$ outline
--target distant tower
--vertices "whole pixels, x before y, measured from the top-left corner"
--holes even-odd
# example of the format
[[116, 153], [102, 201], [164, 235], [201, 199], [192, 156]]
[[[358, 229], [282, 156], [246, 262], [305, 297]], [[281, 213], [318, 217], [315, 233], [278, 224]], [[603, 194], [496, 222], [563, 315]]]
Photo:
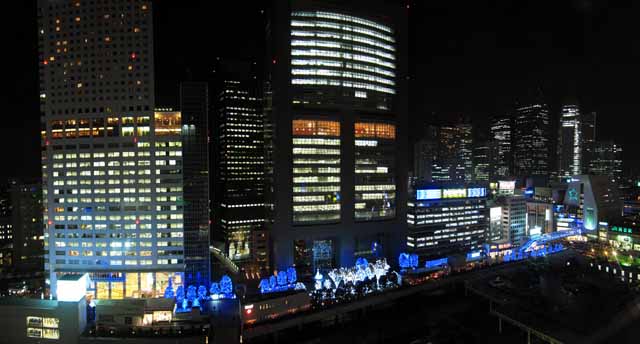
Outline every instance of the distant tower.
[[581, 174], [582, 170], [583, 139], [582, 136], [582, 120], [579, 106], [575, 103], [568, 103], [562, 106], [560, 121], [558, 143], [558, 173], [560, 177], [567, 177]]
[[513, 171], [512, 167], [513, 163], [512, 154], [512, 129], [513, 129], [511, 116], [500, 116], [492, 118], [490, 128], [491, 137], [490, 140], [495, 142], [496, 148], [493, 164], [493, 169], [496, 175], [502, 177], [511, 176]]
[[515, 175], [519, 177], [534, 176], [548, 176], [550, 172], [550, 137], [551, 131], [549, 110], [547, 104], [543, 101], [539, 99], [519, 105], [516, 109], [516, 113], [513, 124], [514, 125], [513, 134], [513, 149], [514, 169]]

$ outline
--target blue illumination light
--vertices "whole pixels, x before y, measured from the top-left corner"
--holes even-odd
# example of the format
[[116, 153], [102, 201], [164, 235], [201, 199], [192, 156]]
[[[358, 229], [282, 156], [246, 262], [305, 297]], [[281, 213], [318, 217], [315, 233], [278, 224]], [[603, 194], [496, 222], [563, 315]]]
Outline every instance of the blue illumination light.
[[297, 275], [296, 271], [294, 267], [290, 267], [285, 271], [275, 271], [274, 275], [273, 275], [268, 278], [264, 278], [260, 280], [258, 287], [260, 289], [260, 293], [263, 294], [286, 291], [293, 289], [299, 289], [299, 287], [296, 282], [297, 282]]
[[434, 260], [430, 260], [425, 262], [425, 268], [430, 269], [443, 266], [448, 264], [448, 258], [446, 257], [444, 258], [436, 259]]
[[416, 190], [416, 200], [428, 200], [441, 199], [442, 197], [442, 190], [440, 189], [420, 189]]

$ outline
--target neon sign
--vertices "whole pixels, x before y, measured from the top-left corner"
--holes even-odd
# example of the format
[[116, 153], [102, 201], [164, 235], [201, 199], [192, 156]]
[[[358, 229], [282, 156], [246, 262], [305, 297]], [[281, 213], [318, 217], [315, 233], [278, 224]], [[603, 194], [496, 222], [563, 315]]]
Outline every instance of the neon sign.
[[442, 190], [438, 189], [420, 189], [416, 191], [416, 200], [429, 200], [438, 199], [442, 198]]

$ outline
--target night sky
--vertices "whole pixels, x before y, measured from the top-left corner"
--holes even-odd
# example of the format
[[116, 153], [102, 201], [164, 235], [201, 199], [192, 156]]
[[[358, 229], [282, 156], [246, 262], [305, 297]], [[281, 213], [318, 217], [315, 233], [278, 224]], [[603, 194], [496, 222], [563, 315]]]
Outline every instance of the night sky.
[[[511, 111], [514, 102], [534, 89], [541, 88], [556, 115], [561, 101], [567, 97], [577, 97], [585, 111], [598, 111], [597, 137], [603, 139], [614, 139], [623, 144], [625, 168], [640, 167], [640, 159], [635, 153], [640, 147], [635, 138], [638, 123], [640, 66], [640, 4], [636, 1], [500, 1], [476, 0], [472, 1], [413, 1], [409, 3], [410, 55], [410, 122], [413, 128], [420, 128], [423, 123], [448, 121], [461, 115], [469, 118], [478, 129], [484, 128], [489, 116]], [[218, 56], [261, 60], [261, 43], [264, 36], [260, 1], [229, 1], [221, 8], [221, 1], [164, 0], [155, 2], [156, 58], [156, 100], [159, 105], [175, 105], [177, 98], [177, 82], [188, 78], [201, 79]], [[3, 13], [17, 21], [0, 20], [0, 28], [4, 34], [3, 73], [4, 89], [0, 94], [3, 122], [0, 132], [0, 142], [5, 158], [0, 171], [0, 177], [36, 177], [40, 174], [37, 33], [35, 0], [5, 2]]]

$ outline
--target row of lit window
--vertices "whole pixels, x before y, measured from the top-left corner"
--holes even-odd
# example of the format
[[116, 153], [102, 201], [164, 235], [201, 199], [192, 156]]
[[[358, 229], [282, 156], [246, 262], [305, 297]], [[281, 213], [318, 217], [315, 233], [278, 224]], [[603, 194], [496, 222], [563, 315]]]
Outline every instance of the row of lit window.
[[321, 11], [296, 11], [292, 13], [292, 17], [313, 18], [323, 18], [330, 19], [338, 21], [354, 23], [361, 25], [367, 26], [383, 31], [387, 32], [392, 33], [391, 27], [370, 20], [349, 15], [340, 13]]
[[300, 79], [296, 78], [292, 80], [292, 84], [297, 85], [329, 86], [333, 86], [351, 88], [357, 88], [371, 90], [373, 91], [391, 94], [395, 94], [395, 90], [390, 88], [381, 86], [364, 83], [347, 81], [346, 80], [324, 79]]
[[326, 38], [337, 39], [345, 41], [350, 41], [367, 44], [378, 47], [383, 48], [390, 51], [395, 51], [394, 45], [387, 44], [381, 41], [362, 36], [348, 34], [346, 33], [340, 33], [328, 31], [319, 30], [307, 31], [296, 30], [292, 30], [291, 35], [294, 37], [311, 37]]
[[295, 47], [316, 47], [337, 49], [350, 50], [356, 51], [368, 54], [373, 55], [392, 60], [396, 60], [394, 55], [380, 50], [358, 45], [348, 44], [343, 43], [338, 41], [328, 40], [299, 39], [298, 39], [291, 40], [291, 45]]
[[291, 66], [310, 66], [331, 67], [340, 68], [363, 71], [374, 73], [393, 78], [395, 77], [395, 73], [393, 71], [378, 67], [355, 63], [339, 61], [327, 59], [292, 59]]
[[375, 82], [388, 85], [395, 85], [395, 82], [392, 80], [380, 77], [367, 74], [347, 71], [343, 71], [324, 69], [292, 69], [292, 75], [313, 76], [326, 76], [348, 78], [358, 79], [363, 80]]
[[386, 41], [391, 43], [395, 43], [395, 40], [393, 36], [384, 34], [377, 31], [371, 30], [356, 26], [342, 23], [334, 23], [326, 21], [311, 21], [291, 20], [291, 24], [292, 28], [323, 28], [332, 29], [343, 32], [351, 32], [368, 36]]
[[335, 59], [350, 60], [364, 62], [392, 69], [395, 69], [395, 63], [376, 57], [365, 55], [356, 54], [348, 52], [344, 52], [320, 49], [291, 49], [291, 56], [299, 56], [322, 57], [337, 58]]

